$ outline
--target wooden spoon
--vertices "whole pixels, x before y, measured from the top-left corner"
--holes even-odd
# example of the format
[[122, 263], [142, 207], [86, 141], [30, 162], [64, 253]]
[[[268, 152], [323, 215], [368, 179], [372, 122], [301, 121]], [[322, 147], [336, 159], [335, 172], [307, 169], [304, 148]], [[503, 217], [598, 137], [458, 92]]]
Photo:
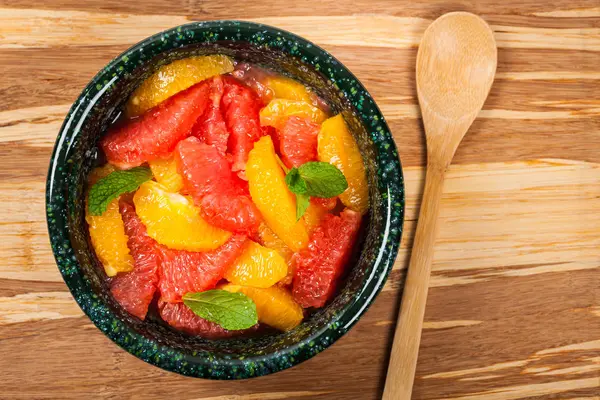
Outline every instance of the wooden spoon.
[[466, 12], [453, 12], [441, 16], [428, 27], [420, 43], [416, 64], [417, 91], [426, 135], [427, 149], [427, 171], [422, 203], [394, 339], [383, 397], [384, 400], [410, 400], [415, 373], [429, 282], [435, 240], [438, 228], [438, 215], [445, 173], [461, 140], [482, 107], [493, 82], [497, 63], [497, 48], [491, 29], [480, 17]]

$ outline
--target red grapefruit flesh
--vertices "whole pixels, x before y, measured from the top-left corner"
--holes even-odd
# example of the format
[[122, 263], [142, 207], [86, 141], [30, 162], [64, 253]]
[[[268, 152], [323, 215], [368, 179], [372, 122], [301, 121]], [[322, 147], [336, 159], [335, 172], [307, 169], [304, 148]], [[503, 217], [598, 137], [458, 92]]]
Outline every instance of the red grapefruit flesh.
[[310, 197], [310, 202], [315, 204], [323, 208], [328, 211], [332, 210], [336, 207], [337, 203], [337, 197], [328, 198]]
[[200, 336], [209, 339], [219, 339], [232, 337], [247, 333], [257, 328], [252, 328], [244, 330], [237, 330], [231, 331], [223, 328], [217, 324], [206, 320], [196, 315], [184, 303], [169, 303], [159, 300], [158, 307], [161, 318], [171, 326], [176, 329], [192, 335]]
[[280, 133], [280, 151], [282, 160], [288, 168], [297, 167], [307, 162], [317, 160], [317, 141], [320, 125], [313, 122], [307, 119], [296, 116], [292, 116], [287, 119]]
[[160, 255], [160, 280], [158, 285], [161, 295], [161, 299], [166, 302], [181, 302], [183, 294], [190, 292], [200, 292], [214, 288], [217, 283], [223, 276], [227, 269], [241, 253], [246, 240], [245, 235], [234, 235], [224, 244], [215, 250], [207, 252], [191, 252], [183, 250], [172, 250], [163, 246], [159, 247]]
[[144, 320], [148, 310], [149, 305], [153, 298], [158, 282], [158, 244], [148, 236], [144, 225], [136, 214], [134, 206], [130, 203], [121, 200], [120, 205], [120, 211], [124, 223], [125, 231], [128, 237], [128, 246], [134, 259], [134, 268], [131, 272], [117, 274], [111, 283], [111, 292], [116, 300], [127, 312]]
[[224, 112], [225, 122], [230, 134], [228, 142], [228, 149], [233, 157], [232, 171], [243, 171], [247, 160], [248, 154], [253, 147], [254, 142], [260, 138], [262, 134], [259, 117], [259, 111], [262, 106], [261, 101], [253, 90], [233, 78], [224, 78], [224, 91], [222, 100], [222, 104]]
[[303, 308], [324, 306], [334, 293], [338, 279], [342, 274], [349, 258], [361, 223], [361, 215], [347, 208], [338, 216], [326, 215], [320, 225], [315, 229], [311, 235], [308, 247], [295, 254], [292, 260], [295, 266], [295, 272], [293, 280], [293, 297]]
[[106, 136], [101, 139], [100, 145], [110, 163], [122, 169], [134, 167], [158, 158], [166, 158], [178, 142], [191, 134], [192, 128], [198, 119], [205, 111], [209, 102], [209, 82], [203, 81], [185, 90], [180, 92], [146, 112], [140, 117], [125, 124], [110, 130]]
[[191, 137], [182, 141], [177, 145], [175, 153], [180, 173], [183, 177], [184, 187], [191, 195], [195, 203], [200, 209], [202, 217], [210, 224], [225, 230], [233, 232], [250, 234], [256, 230], [260, 222], [260, 214], [250, 197], [248, 193], [247, 183], [231, 171], [230, 165], [225, 156], [214, 147], [201, 142], [195, 138]]
[[280, 135], [276, 128], [272, 126], [263, 126], [261, 127], [262, 131], [262, 136], [270, 136], [277, 153], [279, 154], [280, 144]]
[[221, 101], [223, 94], [224, 87], [222, 78], [219, 76], [212, 79], [210, 83], [210, 102], [203, 116], [197, 121], [192, 130], [192, 135], [196, 137], [202, 142], [215, 147], [220, 153], [225, 154], [227, 146], [229, 135], [221, 109]]

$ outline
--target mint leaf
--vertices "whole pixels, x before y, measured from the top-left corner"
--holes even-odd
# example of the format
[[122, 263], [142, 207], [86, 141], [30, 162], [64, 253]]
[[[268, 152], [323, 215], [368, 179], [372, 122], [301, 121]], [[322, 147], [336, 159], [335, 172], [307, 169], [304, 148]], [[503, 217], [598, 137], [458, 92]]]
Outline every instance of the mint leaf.
[[93, 185], [89, 192], [88, 203], [88, 208], [91, 215], [99, 216], [105, 212], [110, 202], [122, 194], [136, 190], [144, 182], [150, 180], [152, 176], [151, 170], [146, 167], [137, 167], [127, 170], [115, 171], [103, 178]]
[[208, 321], [215, 323], [228, 330], [238, 330], [250, 328], [258, 322], [256, 307], [255, 303], [248, 297], [242, 293], [235, 293], [222, 290], [216, 289], [207, 291], [195, 293], [186, 293], [183, 297], [184, 304], [190, 308], [195, 314]]
[[306, 182], [301, 178], [298, 168], [293, 167], [287, 174], [285, 178], [285, 182], [292, 193], [299, 194], [306, 194], [307, 190]]
[[296, 213], [297, 221], [303, 216], [310, 203], [310, 198], [308, 195], [302, 194], [296, 194]]
[[331, 164], [324, 162], [309, 162], [302, 165], [298, 168], [299, 174], [306, 186], [306, 194], [316, 197], [329, 198], [336, 196], [342, 193], [347, 189], [348, 185], [347, 181], [343, 174], [338, 168]]

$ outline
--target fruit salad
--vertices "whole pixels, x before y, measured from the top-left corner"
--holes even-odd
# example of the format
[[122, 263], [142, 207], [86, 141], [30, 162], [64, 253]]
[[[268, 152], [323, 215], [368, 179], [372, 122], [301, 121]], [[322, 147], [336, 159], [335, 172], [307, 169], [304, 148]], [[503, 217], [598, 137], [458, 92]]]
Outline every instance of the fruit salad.
[[139, 319], [155, 318], [186, 334], [216, 339], [294, 329], [306, 316], [331, 302], [347, 270], [369, 202], [365, 169], [359, 149], [342, 116], [332, 114], [327, 104], [310, 88], [293, 79], [220, 55], [189, 57], [161, 67], [130, 94], [121, 116], [99, 140], [100, 160], [87, 178], [86, 213], [90, 241], [106, 276], [111, 295], [122, 308]]

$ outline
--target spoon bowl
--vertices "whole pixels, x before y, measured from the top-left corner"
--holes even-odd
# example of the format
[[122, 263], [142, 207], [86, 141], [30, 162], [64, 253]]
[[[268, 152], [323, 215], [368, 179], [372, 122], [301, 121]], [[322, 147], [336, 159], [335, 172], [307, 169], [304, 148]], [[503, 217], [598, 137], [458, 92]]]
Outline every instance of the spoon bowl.
[[452, 12], [444, 15], [432, 23], [425, 32], [419, 47], [416, 64], [417, 92], [427, 139], [428, 152], [435, 150], [438, 143], [444, 148], [444, 153], [441, 161], [447, 161], [446, 167], [450, 162], [459, 143], [485, 102], [494, 79], [497, 62], [497, 50], [493, 33], [487, 24], [478, 16], [465, 12]]

